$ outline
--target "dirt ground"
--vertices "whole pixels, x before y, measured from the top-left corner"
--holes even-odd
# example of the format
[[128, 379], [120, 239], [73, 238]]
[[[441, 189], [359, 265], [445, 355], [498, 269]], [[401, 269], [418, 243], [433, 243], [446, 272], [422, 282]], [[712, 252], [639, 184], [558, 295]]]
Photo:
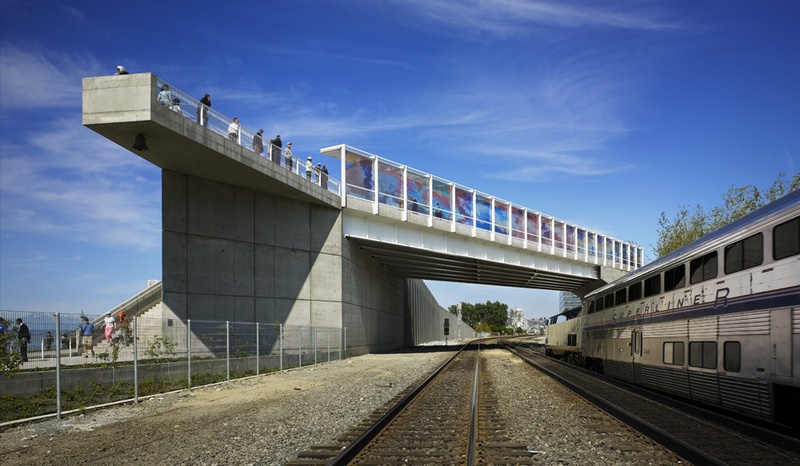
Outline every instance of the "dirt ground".
[[412, 354], [368, 355], [290, 371], [146, 399], [138, 405], [129, 404], [7, 429], [0, 433], [0, 462], [4, 464], [74, 465], [88, 464], [282, 464], [312, 443], [331, 438], [347, 424], [353, 425], [418, 378], [423, 370], [436, 368], [445, 355], [438, 352], [421, 356]]

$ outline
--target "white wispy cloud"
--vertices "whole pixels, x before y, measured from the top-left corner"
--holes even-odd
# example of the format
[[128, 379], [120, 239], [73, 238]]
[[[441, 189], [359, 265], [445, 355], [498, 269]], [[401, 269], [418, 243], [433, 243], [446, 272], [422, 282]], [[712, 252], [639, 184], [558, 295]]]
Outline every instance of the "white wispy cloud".
[[131, 247], [141, 250], [150, 250], [160, 246], [160, 177], [157, 171], [109, 141], [98, 137], [82, 126], [74, 119], [67, 118], [28, 133], [22, 141], [10, 143], [5, 140], [0, 144], [2, 154], [2, 170], [0, 174], [0, 209], [2, 213], [4, 233], [19, 233], [33, 232], [59, 236], [67, 239], [114, 247]]
[[555, 26], [568, 28], [595, 27], [647, 30], [657, 30], [676, 29], [681, 27], [679, 23], [660, 19], [659, 14], [645, 9], [634, 12], [629, 3], [623, 4], [615, 8], [607, 5], [600, 7], [590, 2], [560, 2], [505, 0], [404, 0], [400, 2], [404, 9], [411, 7], [412, 11], [426, 19], [455, 30], [466, 32], [470, 34], [487, 33], [504, 36], [529, 32], [531, 26]]
[[3, 112], [20, 109], [65, 108], [70, 107], [79, 108], [81, 104], [81, 77], [100, 74], [102, 68], [95, 58], [87, 54], [73, 53], [68, 55], [56, 53], [35, 44], [28, 44], [23, 48], [3, 42], [0, 46], [0, 96]]

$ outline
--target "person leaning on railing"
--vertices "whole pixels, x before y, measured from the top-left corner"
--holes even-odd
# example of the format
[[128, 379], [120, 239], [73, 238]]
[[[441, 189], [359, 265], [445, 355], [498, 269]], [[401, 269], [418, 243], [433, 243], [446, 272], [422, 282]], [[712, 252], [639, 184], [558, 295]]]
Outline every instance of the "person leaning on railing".
[[202, 124], [205, 128], [208, 126], [209, 114], [208, 114], [211, 103], [210, 98], [210, 94], [206, 93], [197, 106], [196, 115], [198, 124]]
[[253, 148], [254, 152], [260, 156], [263, 152], [263, 141], [262, 136], [264, 129], [260, 129], [253, 138]]
[[238, 117], [234, 117], [232, 123], [228, 127], [228, 136], [231, 141], [238, 142], [238, 138], [240, 129]]

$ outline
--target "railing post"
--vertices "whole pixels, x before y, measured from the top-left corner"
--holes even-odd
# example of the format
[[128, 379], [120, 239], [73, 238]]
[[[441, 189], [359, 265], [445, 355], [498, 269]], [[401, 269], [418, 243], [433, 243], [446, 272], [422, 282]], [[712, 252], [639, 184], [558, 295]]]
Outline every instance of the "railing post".
[[491, 226], [490, 237], [490, 241], [494, 242], [495, 240], [496, 221], [495, 214], [495, 198], [493, 195], [491, 198], [490, 212]]
[[550, 237], [551, 247], [551, 255], [554, 255], [555, 251], [555, 231], [554, 227], [555, 223], [555, 219], [551, 216], [550, 223], [550, 231], [551, 239]]
[[56, 386], [57, 398], [56, 402], [57, 410], [57, 419], [62, 419], [61, 410], [62, 406], [61, 399], [61, 337], [60, 314], [58, 312], [54, 314], [55, 318], [57, 343], [56, 348]]
[[528, 247], [528, 210], [527, 208], [523, 208], [523, 233], [524, 237], [523, 242], [523, 249], [527, 249]]
[[192, 386], [191, 363], [192, 359], [191, 342], [191, 319], [187, 319], [187, 372], [187, 385], [190, 391]]
[[313, 326], [313, 335], [314, 365], [318, 364], [317, 359], [317, 326]]
[[513, 230], [513, 222], [512, 203], [510, 202], [508, 203], [507, 222], [508, 222], [506, 227], [507, 229], [507, 244], [512, 246]]
[[379, 212], [379, 171], [378, 173], [379, 165], [378, 156], [373, 156], [373, 175], [372, 177], [373, 181], [374, 195], [373, 210], [373, 214], [377, 215]]
[[401, 217], [402, 221], [408, 221], [408, 191], [407, 187], [408, 179], [407, 166], [403, 166], [402, 169], [403, 170], [402, 175], [402, 191], [403, 207]]
[[342, 207], [346, 207], [347, 203], [347, 186], [346, 153], [346, 146], [342, 145], [340, 152], [341, 178], [340, 193], [341, 203]]
[[328, 362], [330, 362], [331, 344], [331, 338], [332, 328], [329, 327], [328, 329], [327, 354], [327, 358]]
[[429, 196], [428, 205], [429, 209], [428, 220], [428, 227], [432, 227], [433, 223], [433, 175], [429, 173], [428, 178], [428, 198]]
[[302, 368], [302, 337], [303, 339], [302, 332], [302, 326], [298, 326], [298, 333], [299, 331], [298, 339], [298, 343], [299, 363], [299, 367]]
[[456, 232], [456, 217], [457, 213], [456, 206], [456, 187], [455, 183], [451, 183], [451, 189], [450, 187], [451, 195], [451, 232]]
[[477, 221], [476, 223], [477, 215], [477, 194], [475, 190], [472, 190], [472, 237], [477, 237]]
[[541, 213], [538, 213], [537, 230], [536, 234], [537, 234], [538, 241], [537, 248], [537, 252], [541, 252], [542, 250], [542, 217]]
[[259, 330], [260, 330], [258, 321], [255, 323], [256, 327], [256, 375], [260, 375], [260, 334]]
[[283, 369], [283, 324], [279, 324], [279, 369], [282, 373]]
[[226, 363], [227, 381], [230, 381], [230, 361], [231, 363], [230, 356], [230, 321], [226, 321]]
[[138, 390], [139, 386], [138, 381], [138, 326], [137, 324], [138, 320], [138, 316], [134, 315], [132, 324], [133, 328], [133, 351], [134, 355], [133, 359], [134, 369], [134, 402], [139, 405], [139, 399]]

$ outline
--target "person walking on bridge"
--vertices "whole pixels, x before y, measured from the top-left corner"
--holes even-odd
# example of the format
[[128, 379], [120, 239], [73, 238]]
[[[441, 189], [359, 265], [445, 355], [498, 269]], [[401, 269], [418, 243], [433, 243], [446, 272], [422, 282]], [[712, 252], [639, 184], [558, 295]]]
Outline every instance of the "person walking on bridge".
[[197, 106], [196, 113], [197, 123], [207, 127], [209, 118], [209, 108], [211, 107], [210, 94], [206, 93], [200, 101]]

